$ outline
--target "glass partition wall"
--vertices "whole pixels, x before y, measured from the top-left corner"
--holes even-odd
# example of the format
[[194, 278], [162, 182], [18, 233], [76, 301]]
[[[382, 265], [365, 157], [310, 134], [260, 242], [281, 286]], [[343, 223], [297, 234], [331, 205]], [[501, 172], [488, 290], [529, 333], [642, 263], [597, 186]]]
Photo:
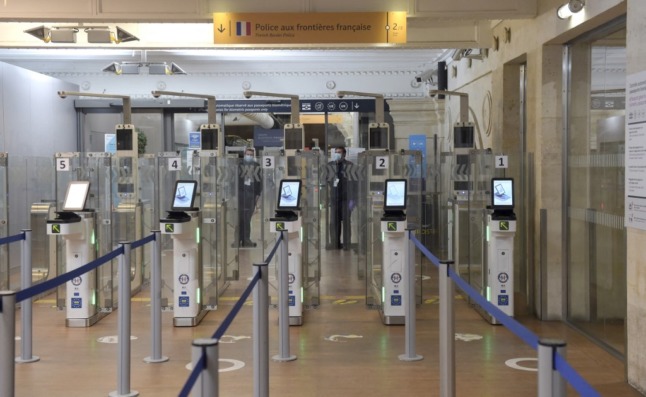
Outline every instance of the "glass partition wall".
[[567, 47], [568, 76], [567, 123], [566, 145], [567, 149], [566, 175], [567, 297], [567, 321], [618, 355], [625, 355], [626, 279], [626, 232], [624, 226], [624, 147], [626, 64], [626, 33], [625, 20], [615, 22], [574, 42]]

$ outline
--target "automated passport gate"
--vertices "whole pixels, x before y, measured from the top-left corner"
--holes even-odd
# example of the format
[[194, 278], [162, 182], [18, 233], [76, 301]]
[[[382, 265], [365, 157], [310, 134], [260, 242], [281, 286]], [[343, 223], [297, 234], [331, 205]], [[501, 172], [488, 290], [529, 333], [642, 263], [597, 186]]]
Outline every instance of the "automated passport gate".
[[201, 220], [201, 214], [198, 208], [194, 207], [195, 198], [198, 190], [197, 180], [178, 180], [173, 191], [171, 209], [165, 218], [160, 219], [160, 227], [161, 233], [170, 235], [173, 242], [173, 322], [175, 326], [196, 326], [204, 316], [206, 311], [202, 309], [201, 295], [202, 285], [202, 266], [199, 231]]
[[[258, 159], [262, 166], [263, 179], [262, 210], [262, 215], [263, 256], [266, 257], [274, 246], [278, 235], [270, 220], [275, 216], [275, 212], [279, 203], [280, 179], [301, 180], [302, 186], [300, 209], [300, 224], [301, 274], [299, 278], [302, 288], [300, 292], [303, 309], [313, 308], [320, 305], [320, 281], [322, 224], [321, 219], [321, 184], [323, 180], [325, 157], [323, 153], [318, 150], [308, 151], [295, 150], [287, 152], [279, 148], [264, 149]], [[270, 293], [275, 304], [277, 297], [277, 285], [273, 277], [270, 281]], [[270, 272], [277, 275], [277, 268], [273, 268]], [[274, 266], [277, 262], [277, 257], [269, 266]]]
[[[516, 228], [516, 216], [514, 212], [514, 182], [512, 178], [491, 178], [492, 211], [487, 217], [488, 236], [486, 246], [487, 270], [487, 280], [486, 299], [506, 314], [513, 317], [514, 313], [514, 266], [513, 261], [514, 255], [513, 251]], [[485, 317], [493, 324], [500, 324], [495, 318], [489, 315]]]
[[[232, 244], [237, 216], [237, 192], [236, 188], [238, 161], [234, 159], [218, 157], [215, 150], [188, 150], [183, 151], [158, 153], [158, 195], [155, 199], [155, 208], [161, 215], [158, 219], [164, 216], [168, 211], [172, 211], [172, 204], [168, 192], [174, 192], [178, 179], [198, 181], [197, 193], [194, 206], [200, 209], [201, 215], [194, 239], [199, 239], [198, 245], [202, 259], [199, 274], [200, 280], [198, 300], [201, 310], [217, 310], [219, 296], [224, 292], [230, 280], [238, 279], [238, 248]], [[162, 234], [162, 278], [166, 287], [162, 291], [162, 306], [164, 310], [171, 311], [177, 307], [178, 301], [175, 297], [172, 285], [176, 283], [174, 260], [174, 242], [172, 234]]]
[[[279, 283], [279, 307], [283, 297], [283, 293], [287, 290], [289, 325], [302, 325], [303, 321], [302, 288], [302, 267], [301, 220], [299, 213], [300, 207], [302, 181], [298, 179], [282, 179], [280, 183], [275, 216], [270, 219], [270, 227], [278, 234], [282, 234], [287, 244], [287, 249], [281, 250], [278, 259], [278, 279], [283, 282], [287, 281], [288, 288]], [[287, 257], [287, 269], [279, 265], [284, 261], [285, 253]], [[287, 271], [287, 276], [282, 272]]]
[[[362, 170], [362, 177], [359, 184], [358, 208], [361, 212], [358, 218], [366, 222], [360, 225], [359, 256], [360, 264], [366, 267], [366, 301], [369, 308], [379, 309], [384, 325], [404, 324], [403, 295], [407, 280], [403, 276], [403, 267], [407, 264], [405, 256], [407, 241], [405, 232], [407, 228], [418, 229], [421, 222], [421, 199], [422, 195], [421, 170], [421, 153], [417, 151], [402, 151], [398, 153], [370, 150], [359, 154], [359, 165]], [[416, 278], [410, 281], [415, 283], [416, 302], [421, 303], [421, 255], [416, 251]], [[397, 197], [405, 202], [387, 200], [386, 181], [393, 192], [392, 198]], [[401, 192], [405, 187], [406, 193]]]
[[[90, 181], [71, 181], [68, 186], [61, 210], [56, 212], [56, 218], [47, 220], [47, 234], [61, 236], [65, 246], [65, 260], [66, 272], [76, 269], [96, 259], [96, 253], [94, 245], [96, 215], [94, 211], [85, 207], [86, 201], [89, 194]], [[65, 305], [66, 309], [66, 326], [71, 327], [85, 327], [93, 325], [99, 318], [99, 311], [97, 307], [97, 271], [93, 270], [65, 283], [66, 293]]]
[[[112, 162], [110, 153], [87, 153], [82, 156], [78, 153], [67, 152], [55, 154], [55, 185], [56, 207], [59, 211], [64, 211], [65, 207], [68, 187], [75, 181], [90, 181], [86, 207], [93, 211], [66, 211], [77, 213], [83, 220], [83, 224], [90, 221], [85, 218], [92, 218], [92, 227], [80, 246], [90, 244], [92, 248], [89, 260], [80, 264], [81, 256], [70, 258], [67, 254], [69, 238], [63, 233], [52, 233], [50, 222], [53, 218], [47, 220], [47, 234], [56, 239], [56, 275], [62, 274], [70, 269], [85, 264], [93, 259], [107, 254], [113, 250], [111, 228], [112, 196]], [[111, 262], [98, 267], [93, 273], [94, 281], [90, 287], [91, 295], [88, 301], [81, 303], [96, 306], [96, 318], [68, 320], [67, 325], [73, 327], [91, 325], [117, 307], [116, 292], [117, 268], [116, 263]], [[72, 302], [68, 285], [63, 285], [57, 288], [57, 308], [67, 310]], [[67, 231], [74, 231], [74, 239], [78, 239], [78, 224]]]

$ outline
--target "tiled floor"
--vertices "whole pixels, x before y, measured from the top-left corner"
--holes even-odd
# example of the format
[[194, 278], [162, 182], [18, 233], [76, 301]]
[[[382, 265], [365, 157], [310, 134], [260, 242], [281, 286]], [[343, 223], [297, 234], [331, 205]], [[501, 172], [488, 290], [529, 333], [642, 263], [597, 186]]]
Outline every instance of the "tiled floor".
[[[353, 253], [346, 251], [323, 251], [321, 306], [305, 313], [303, 326], [290, 328], [290, 353], [298, 357], [292, 362], [269, 362], [271, 396], [439, 396], [438, 337], [438, 299], [427, 299], [417, 310], [417, 353], [424, 356], [423, 361], [403, 362], [397, 357], [405, 351], [404, 326], [383, 326], [377, 311], [367, 310], [364, 304], [365, 281], [358, 279]], [[98, 343], [97, 338], [117, 335], [117, 313], [112, 313], [90, 328], [65, 328], [64, 312], [53, 310], [51, 298], [38, 301], [34, 306], [34, 335], [33, 352], [41, 358], [40, 362], [16, 365], [16, 396], [104, 396], [117, 388], [117, 344]], [[536, 352], [503, 327], [489, 325], [460, 297], [456, 296], [456, 331], [460, 339], [456, 341], [456, 396], [536, 396], [536, 372], [512, 368], [504, 363], [511, 359], [521, 359], [519, 365], [535, 369]], [[251, 275], [251, 264], [261, 258], [257, 250], [241, 251], [241, 280], [233, 283], [226, 292], [217, 311], [210, 312], [198, 327], [190, 328], [173, 328], [172, 313], [163, 313], [163, 354], [171, 357], [167, 363], [145, 364], [142, 359], [151, 354], [148, 296], [147, 289], [136, 296], [132, 303], [132, 352], [131, 388], [144, 396], [177, 396], [190, 373], [186, 368], [191, 359], [191, 341], [196, 338], [211, 337], [248, 282], [247, 277]], [[625, 383], [624, 364], [592, 343], [582, 335], [558, 322], [540, 322], [531, 318], [519, 318], [521, 322], [539, 336], [563, 338], [568, 344], [567, 357], [572, 366], [604, 396], [640, 396]], [[252, 367], [252, 306], [246, 304], [220, 343], [220, 396], [253, 396]], [[278, 353], [277, 309], [270, 310], [270, 357]], [[436, 282], [435, 274], [431, 274], [430, 286]], [[226, 372], [243, 362], [244, 367]], [[568, 395], [578, 395], [569, 387]], [[18, 341], [16, 355], [21, 351]]]

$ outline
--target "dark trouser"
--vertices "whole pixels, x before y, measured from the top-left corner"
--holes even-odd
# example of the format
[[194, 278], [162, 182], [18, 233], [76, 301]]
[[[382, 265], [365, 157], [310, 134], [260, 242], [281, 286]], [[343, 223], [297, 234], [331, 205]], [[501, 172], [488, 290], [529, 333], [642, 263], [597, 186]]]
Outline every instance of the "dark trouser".
[[251, 227], [251, 221], [254, 211], [254, 203], [242, 203], [243, 205], [238, 208], [238, 229], [239, 241], [242, 242], [250, 241]]
[[348, 208], [347, 202], [342, 202], [338, 205], [334, 205], [330, 207], [330, 243], [332, 244], [332, 248], [340, 248], [343, 241], [344, 248], [347, 249], [350, 247], [351, 239], [351, 231], [350, 218], [351, 212]]

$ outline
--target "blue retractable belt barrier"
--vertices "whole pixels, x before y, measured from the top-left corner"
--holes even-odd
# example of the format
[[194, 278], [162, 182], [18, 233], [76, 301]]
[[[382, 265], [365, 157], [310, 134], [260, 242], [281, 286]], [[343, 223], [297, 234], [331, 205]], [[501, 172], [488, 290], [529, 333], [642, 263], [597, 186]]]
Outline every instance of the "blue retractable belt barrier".
[[25, 238], [25, 233], [23, 232], [16, 235], [5, 237], [0, 239], [0, 245], [2, 245], [17, 241], [24, 240]]
[[[456, 273], [453, 269], [449, 268], [448, 271], [449, 275], [460, 288], [479, 305], [509, 329], [513, 333], [535, 350], [538, 348], [538, 337], [511, 317], [507, 315], [488, 301]], [[555, 368], [571, 385], [580, 395], [587, 396], [596, 397], [600, 395], [586, 380], [571, 367], [563, 357], [556, 353], [554, 358], [555, 362]], [[410, 238], [421, 252], [433, 263], [439, 267], [439, 260], [411, 234]]]
[[205, 369], [204, 363], [206, 359], [206, 355], [202, 353], [201, 359], [197, 363], [193, 369], [189, 377], [183, 387], [178, 396], [181, 397], [187, 397], [192, 389], [202, 371]]
[[18, 292], [16, 295], [16, 301], [17, 303], [46, 291], [82, 275], [115, 258], [122, 254], [123, 254], [123, 246], [120, 247], [105, 255], [87, 264], [59, 276]]
[[213, 335], [212, 338], [219, 340], [224, 334], [231, 323], [242, 307], [244, 303], [253, 290], [256, 284], [260, 279], [261, 272], [258, 270], [248, 286], [227, 316], [220, 326]]
[[281, 233], [278, 238], [274, 247], [267, 258], [264, 263], [270, 263], [279, 246], [281, 241], [283, 237], [283, 234]]
[[135, 249], [140, 247], [146, 244], [155, 240], [155, 236], [156, 235], [152, 234], [147, 237], [141, 239], [132, 243], [131, 245], [131, 249]]
[[559, 372], [581, 396], [590, 397], [600, 397], [601, 395], [578, 373], [568, 363], [558, 352], [555, 352], [554, 359], [554, 366]]

